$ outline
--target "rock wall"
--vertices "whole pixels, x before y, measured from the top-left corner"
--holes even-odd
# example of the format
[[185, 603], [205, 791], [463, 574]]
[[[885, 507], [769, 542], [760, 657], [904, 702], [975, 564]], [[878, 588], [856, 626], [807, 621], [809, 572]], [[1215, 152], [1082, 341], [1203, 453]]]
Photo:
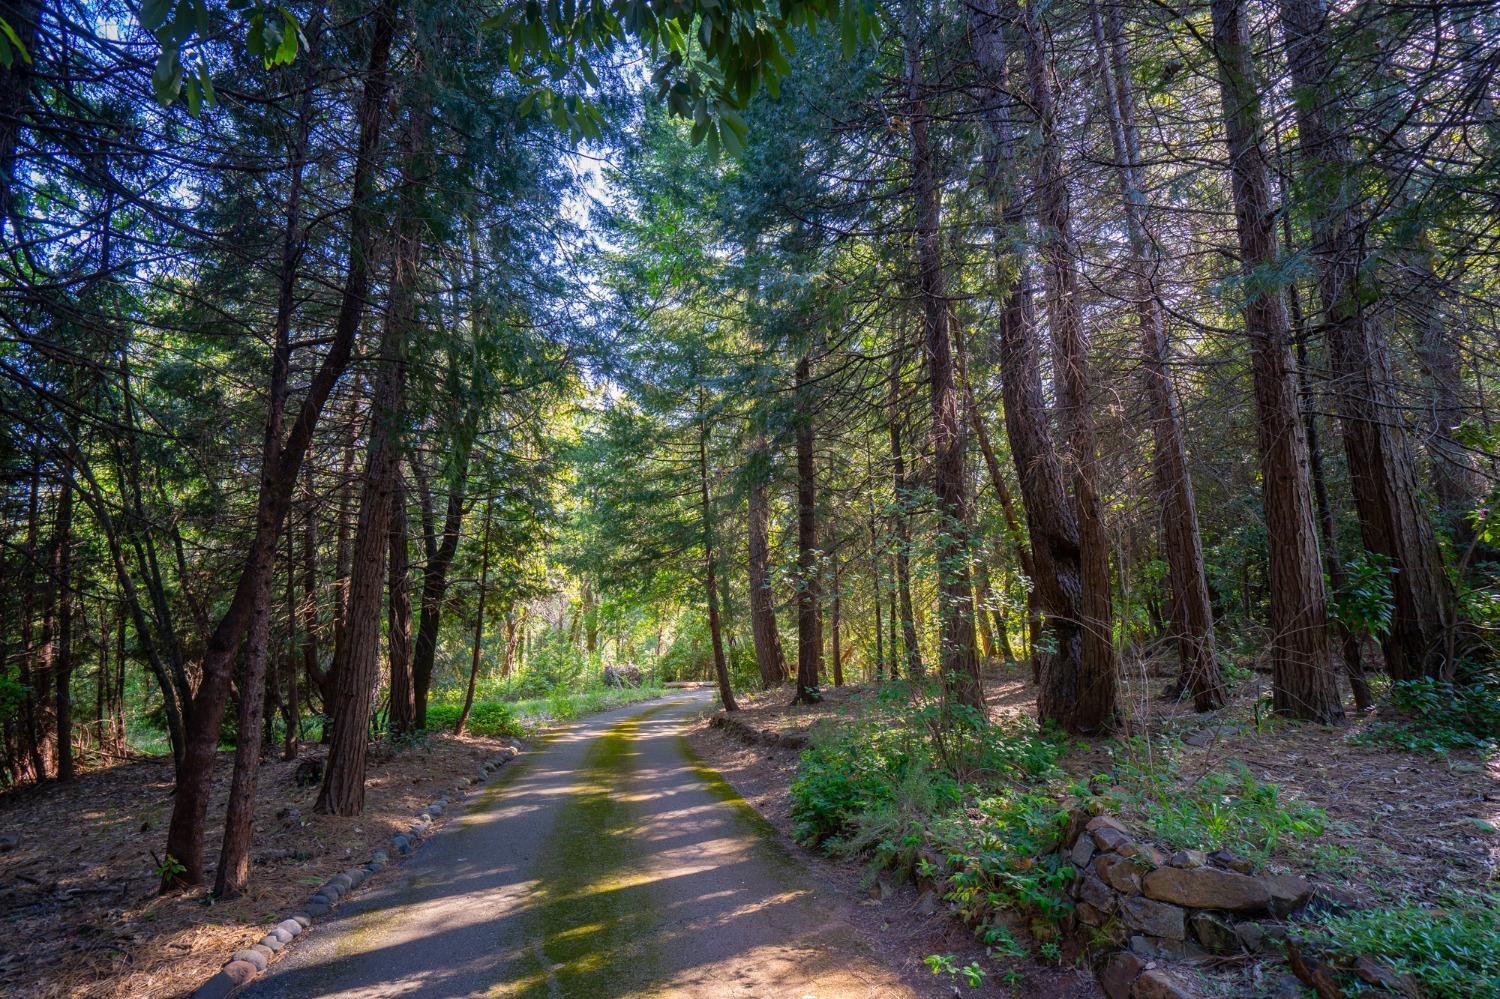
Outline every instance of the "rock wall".
[[1087, 819], [1063, 847], [1077, 874], [1071, 889], [1080, 931], [1091, 936], [1090, 945], [1105, 953], [1098, 975], [1108, 999], [1191, 999], [1200, 995], [1191, 974], [1172, 964], [1277, 948], [1286, 937], [1282, 921], [1313, 899], [1313, 885], [1302, 877], [1286, 874], [1253, 874], [1249, 863], [1224, 850], [1210, 855], [1188, 849], [1170, 855], [1137, 837], [1121, 821], [1102, 815]]

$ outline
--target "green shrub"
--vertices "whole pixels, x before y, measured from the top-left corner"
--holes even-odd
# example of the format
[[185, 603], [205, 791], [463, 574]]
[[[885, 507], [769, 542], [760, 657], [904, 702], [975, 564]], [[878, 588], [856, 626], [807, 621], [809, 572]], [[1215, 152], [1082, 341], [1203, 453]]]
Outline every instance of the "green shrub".
[[1392, 705], [1407, 717], [1402, 721], [1378, 722], [1357, 735], [1354, 742], [1382, 748], [1437, 753], [1446, 753], [1456, 749], [1471, 749], [1486, 753], [1493, 751], [1500, 742], [1500, 685], [1490, 682], [1457, 685], [1433, 679], [1422, 679], [1393, 684], [1391, 694]]
[[[1003, 923], [994, 917], [1000, 909], [1019, 912], [1032, 919], [1038, 940], [1047, 941], [1069, 908], [1065, 888], [1072, 874], [1056, 853], [1069, 816], [1061, 802], [1066, 792], [1056, 763], [1065, 747], [1026, 721], [982, 725], [974, 715], [936, 702], [913, 701], [910, 689], [897, 683], [884, 690], [875, 709], [854, 720], [819, 730], [804, 756], [792, 787], [793, 817], [799, 838], [834, 852], [868, 856], [879, 867], [913, 871], [925, 877], [943, 877], [946, 893], [989, 946], [1000, 947], [1008, 936]], [[931, 861], [934, 853], [943, 859], [944, 871]]]
[[[506, 702], [485, 700], [474, 702], [467, 723], [467, 731], [473, 735], [499, 737], [517, 737], [525, 734], [526, 728], [513, 705]], [[445, 704], [429, 704], [427, 715], [428, 731], [453, 730], [461, 713], [461, 705]]]
[[1311, 943], [1338, 957], [1350, 959], [1361, 956], [1373, 957], [1413, 980], [1427, 999], [1474, 999], [1500, 996], [1500, 896], [1467, 894], [1449, 896], [1440, 910], [1413, 906], [1358, 911], [1303, 926]]

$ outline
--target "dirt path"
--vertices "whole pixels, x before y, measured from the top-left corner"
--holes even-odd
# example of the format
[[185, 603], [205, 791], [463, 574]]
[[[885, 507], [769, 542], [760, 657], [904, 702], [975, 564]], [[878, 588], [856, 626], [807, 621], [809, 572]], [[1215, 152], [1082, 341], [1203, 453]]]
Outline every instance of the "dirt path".
[[598, 715], [560, 733], [521, 761], [384, 884], [344, 905], [244, 994], [259, 999], [420, 996], [571, 997], [727, 997], [845, 999], [931, 995], [931, 986], [885, 966], [866, 946], [839, 900], [778, 844], [770, 827], [715, 774], [695, 763], [682, 734], [712, 698], [708, 691], [692, 691], [669, 700]]

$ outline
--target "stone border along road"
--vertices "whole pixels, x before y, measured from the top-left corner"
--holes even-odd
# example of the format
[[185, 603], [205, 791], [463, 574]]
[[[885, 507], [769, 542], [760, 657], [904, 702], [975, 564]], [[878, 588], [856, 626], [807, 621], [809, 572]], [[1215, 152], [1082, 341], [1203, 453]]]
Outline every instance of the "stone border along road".
[[[369, 877], [385, 869], [390, 859], [386, 850], [376, 849], [366, 864], [338, 874], [313, 892], [299, 911], [277, 924], [256, 943], [235, 953], [221, 970], [192, 992], [192, 999], [225, 999], [267, 969], [274, 956], [310, 927], [314, 919], [321, 918]], [[407, 832], [392, 835], [392, 849], [401, 857], [409, 856], [434, 828], [434, 820], [444, 815], [450, 799], [444, 793], [418, 814]], [[512, 743], [482, 763], [478, 774], [460, 779], [454, 790], [464, 799], [473, 794], [472, 790], [521, 753], [519, 747]]]

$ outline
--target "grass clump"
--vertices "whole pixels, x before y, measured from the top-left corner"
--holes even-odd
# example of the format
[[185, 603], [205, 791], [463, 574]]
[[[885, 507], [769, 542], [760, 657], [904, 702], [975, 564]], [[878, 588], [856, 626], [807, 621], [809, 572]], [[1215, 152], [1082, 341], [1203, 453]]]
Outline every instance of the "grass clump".
[[1172, 756], [1160, 753], [1146, 754], [1140, 745], [1131, 746], [1110, 777], [1115, 809], [1132, 811], [1157, 842], [1172, 849], [1230, 850], [1260, 869], [1284, 844], [1321, 837], [1329, 820], [1324, 810], [1284, 796], [1279, 785], [1257, 779], [1243, 763], [1232, 761], [1223, 769], [1185, 780]]
[[[1413, 983], [1426, 999], [1473, 999], [1500, 996], [1500, 896], [1493, 894], [1455, 894], [1444, 900], [1442, 909], [1413, 906], [1364, 910], [1326, 918], [1303, 927], [1309, 943], [1345, 962], [1361, 957], [1374, 958]], [[1352, 987], [1374, 992], [1357, 982]]]

